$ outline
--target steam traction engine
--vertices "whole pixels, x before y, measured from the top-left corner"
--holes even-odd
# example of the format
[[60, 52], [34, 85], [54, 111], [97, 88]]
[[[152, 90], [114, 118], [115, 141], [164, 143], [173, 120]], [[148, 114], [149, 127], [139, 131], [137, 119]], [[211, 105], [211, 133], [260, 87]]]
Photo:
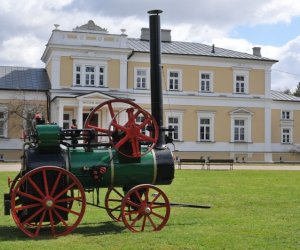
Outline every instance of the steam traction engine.
[[[55, 124], [45, 124], [38, 122], [28, 141], [24, 145], [24, 151], [22, 167], [20, 172], [10, 184], [10, 192], [4, 195], [5, 214], [11, 213], [16, 224], [25, 234], [31, 237], [36, 237], [45, 231], [54, 236], [66, 235], [75, 229], [84, 215], [86, 203], [100, 207], [98, 202], [88, 202], [87, 196], [94, 192], [98, 193], [99, 188], [108, 188], [104, 201], [107, 213], [114, 221], [123, 221], [126, 227], [133, 232], [162, 229], [168, 221], [170, 213], [170, 203], [164, 192], [154, 185], [170, 185], [174, 177], [174, 163], [172, 154], [165, 144], [165, 129], [163, 129], [160, 54], [160, 28], [159, 11], [150, 11], [150, 28], [151, 38], [150, 42], [151, 70], [151, 101], [152, 115], [130, 100], [122, 99], [113, 99], [102, 103], [92, 110], [85, 122], [84, 129], [70, 129], [64, 130]], [[91, 121], [94, 115], [101, 110], [106, 110], [112, 119], [108, 128], [93, 126]], [[115, 105], [121, 103], [126, 109], [116, 112]], [[109, 137], [106, 143], [97, 142], [98, 138]]]

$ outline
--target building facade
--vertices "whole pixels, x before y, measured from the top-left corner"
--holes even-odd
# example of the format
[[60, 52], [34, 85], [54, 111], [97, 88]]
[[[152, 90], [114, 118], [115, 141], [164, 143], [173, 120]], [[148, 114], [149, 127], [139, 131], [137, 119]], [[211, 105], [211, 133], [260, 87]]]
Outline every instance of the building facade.
[[[164, 126], [174, 128], [175, 132], [169, 132], [174, 140], [174, 146], [170, 146], [175, 156], [187, 158], [231, 158], [239, 162], [299, 161], [298, 148], [300, 144], [300, 134], [297, 130], [300, 119], [300, 98], [287, 95], [271, 90], [271, 67], [277, 61], [260, 56], [260, 48], [253, 48], [253, 54], [242, 53], [204, 44], [172, 41], [170, 30], [162, 30], [162, 73], [164, 104]], [[86, 117], [93, 108], [102, 102], [114, 98], [125, 98], [133, 100], [146, 110], [150, 111], [150, 76], [149, 29], [142, 29], [140, 39], [128, 38], [123, 29], [121, 34], [111, 34], [90, 20], [87, 24], [77, 27], [71, 31], [53, 30], [42, 57], [51, 86], [48, 91], [48, 119], [64, 128], [70, 128], [72, 119], [77, 119], [78, 128], [82, 128]], [[111, 120], [108, 108], [104, 107], [97, 112], [93, 123], [99, 127], [108, 128]], [[120, 103], [113, 107], [117, 112], [125, 108], [124, 103]], [[118, 119], [122, 120], [121, 112]]]

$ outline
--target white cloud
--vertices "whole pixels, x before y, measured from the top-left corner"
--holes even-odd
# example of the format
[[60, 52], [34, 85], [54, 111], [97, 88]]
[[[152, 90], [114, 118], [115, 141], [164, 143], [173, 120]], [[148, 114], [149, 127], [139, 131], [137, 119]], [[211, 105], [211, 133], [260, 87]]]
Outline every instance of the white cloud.
[[[55, 23], [60, 24], [60, 30], [71, 30], [75, 27], [87, 23], [91, 18], [100, 26], [108, 29], [110, 33], [120, 34], [120, 28], [125, 28], [129, 37], [140, 37], [140, 28], [148, 26], [148, 19], [147, 10], [154, 8], [165, 10], [162, 16], [162, 27], [172, 29], [172, 40], [202, 42], [225, 48], [248, 53], [252, 53], [253, 44], [243, 38], [235, 39], [229, 37], [230, 32], [237, 26], [248, 25], [253, 25], [284, 22], [288, 23], [296, 16], [300, 16], [300, 0], [253, 0], [246, 3], [239, 0], [212, 0], [208, 1], [186, 0], [172, 4], [167, 0], [142, 1], [138, 0], [112, 0], [108, 1], [84, 0], [0, 0], [0, 65], [37, 66], [43, 66], [40, 60], [45, 45], [50, 36]], [[262, 46], [262, 55], [274, 59], [278, 59], [280, 63], [274, 64], [273, 81], [273, 89], [295, 88], [299, 81], [298, 65], [300, 65], [300, 38], [298, 37], [281, 47], [269, 46]], [[288, 72], [293, 74], [282, 73]]]
[[41, 57], [44, 47], [41, 47], [41, 41], [36, 38], [29, 35], [24, 37], [14, 37], [3, 42], [0, 47], [1, 52], [2, 56], [2, 65], [20, 66], [39, 67], [43, 67], [42, 63], [37, 59]]
[[292, 18], [293, 17], [300, 14], [300, 4], [299, 0], [271, 0], [273, 1], [268, 1], [260, 6], [256, 6], [259, 7], [256, 13], [255, 14], [255, 18], [253, 18], [253, 22], [256, 24], [263, 23], [267, 23], [290, 22]]

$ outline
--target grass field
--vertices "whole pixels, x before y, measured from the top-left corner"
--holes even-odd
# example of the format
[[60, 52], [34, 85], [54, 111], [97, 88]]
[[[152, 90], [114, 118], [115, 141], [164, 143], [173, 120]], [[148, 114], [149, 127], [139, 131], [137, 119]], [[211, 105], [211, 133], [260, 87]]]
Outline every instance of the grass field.
[[[167, 194], [171, 202], [177, 202], [199, 204], [212, 204], [212, 209], [172, 208], [169, 222], [163, 230], [158, 232], [132, 233], [126, 229], [122, 223], [112, 222], [104, 210], [88, 207], [82, 222], [76, 230], [70, 235], [53, 239], [49, 238], [30, 239], [17, 228], [10, 216], [3, 216], [3, 193], [7, 191], [7, 175], [14, 177], [15, 173], [0, 173], [0, 249], [82, 249], [165, 249], [296, 249], [300, 249], [300, 171], [217, 171], [177, 170], [175, 179], [172, 185], [161, 187]], [[105, 196], [106, 189], [99, 190]]]

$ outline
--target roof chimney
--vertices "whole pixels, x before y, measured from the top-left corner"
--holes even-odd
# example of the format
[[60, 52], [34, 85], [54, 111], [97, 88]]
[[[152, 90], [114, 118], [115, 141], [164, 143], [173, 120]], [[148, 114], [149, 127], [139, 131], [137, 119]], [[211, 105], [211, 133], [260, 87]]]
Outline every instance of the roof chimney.
[[253, 49], [253, 55], [260, 57], [261, 57], [261, 47], [255, 47], [251, 48]]

